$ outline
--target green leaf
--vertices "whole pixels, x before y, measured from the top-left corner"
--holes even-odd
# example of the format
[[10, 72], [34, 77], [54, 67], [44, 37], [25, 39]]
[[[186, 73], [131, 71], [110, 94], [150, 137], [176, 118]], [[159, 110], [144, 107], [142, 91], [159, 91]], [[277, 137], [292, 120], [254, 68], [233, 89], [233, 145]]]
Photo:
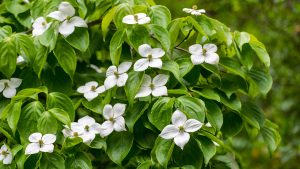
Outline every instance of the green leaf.
[[119, 30], [125, 27], [126, 23], [125, 25], [122, 21], [123, 17], [126, 17], [124, 16], [129, 15], [133, 13], [133, 12], [130, 6], [126, 3], [123, 3], [117, 6], [113, 21], [114, 21], [114, 23]]
[[152, 161], [150, 160], [148, 160], [143, 162], [136, 168], [139, 169], [150, 169], [152, 165]]
[[246, 77], [246, 72], [241, 68], [241, 64], [238, 61], [231, 58], [221, 57], [220, 60], [220, 65], [221, 65], [228, 71], [232, 73], [240, 76], [245, 79]]
[[0, 43], [0, 70], [6, 77], [10, 78], [15, 71], [16, 69], [16, 64], [17, 52], [15, 43], [14, 38], [8, 37], [7, 37], [1, 42]]
[[121, 53], [122, 49], [122, 45], [124, 41], [124, 37], [125, 31], [123, 28], [123, 30], [119, 30], [116, 32], [114, 34], [110, 42], [109, 48], [110, 50], [110, 57], [113, 65], [118, 65], [119, 63]]
[[234, 39], [238, 45], [238, 46], [240, 49], [241, 51], [243, 46], [243, 45], [247, 43], [249, 43], [250, 39], [250, 35], [246, 32], [241, 32], [235, 31], [234, 34]]
[[261, 132], [265, 142], [267, 143], [270, 154], [275, 151], [279, 144], [281, 140], [281, 139], [280, 135], [278, 131], [278, 126], [270, 121], [268, 120], [266, 120], [264, 126], [261, 128]]
[[201, 136], [198, 136], [196, 142], [197, 140], [198, 145], [202, 151], [203, 152], [204, 160], [205, 164], [207, 165], [210, 160], [216, 153], [216, 146], [214, 144], [209, 138]]
[[65, 138], [65, 139], [62, 146], [62, 150], [67, 149], [73, 148], [75, 146], [83, 142], [82, 138], [78, 137], [72, 138], [69, 137]]
[[165, 51], [169, 51], [171, 47], [171, 43], [169, 35], [169, 32], [164, 27], [157, 25], [152, 25], [154, 24], [150, 25], [149, 26], [151, 34], [153, 34], [154, 37], [160, 42], [162, 46]]
[[241, 130], [243, 126], [243, 121], [240, 116], [235, 113], [231, 112], [228, 112], [224, 114], [224, 120], [223, 125], [221, 129], [223, 136], [226, 138], [234, 136], [241, 131]]
[[125, 132], [113, 132], [107, 139], [107, 150], [106, 152], [110, 159], [115, 163], [121, 166], [121, 164], [124, 158], [126, 157], [130, 150], [133, 144], [133, 137], [131, 133]]
[[126, 114], [126, 125], [129, 129], [130, 132], [133, 132], [133, 128], [138, 119], [140, 118], [147, 109], [149, 106], [149, 104], [142, 102], [137, 102], [137, 103], [130, 107]]
[[103, 18], [101, 23], [101, 27], [104, 41], [105, 41], [106, 36], [109, 30], [110, 23], [112, 22], [113, 18], [116, 13], [117, 6], [112, 8], [106, 13], [106, 14]]
[[173, 21], [169, 24], [168, 29], [170, 40], [170, 46], [171, 52], [175, 46], [176, 41], [177, 43], [178, 36], [180, 32], [180, 25], [182, 21], [182, 18], [178, 18], [173, 20], [171, 20]]
[[93, 167], [91, 161], [91, 160], [85, 153], [79, 152], [74, 155], [73, 155], [66, 159], [65, 166], [66, 164], [66, 168], [71, 169], [92, 169]]
[[17, 127], [19, 120], [21, 112], [22, 101], [18, 101], [20, 102], [13, 103], [13, 105], [10, 110], [9, 108], [9, 113], [7, 114], [7, 118], [8, 124], [11, 129], [14, 135], [17, 128]]
[[221, 103], [233, 110], [238, 111], [236, 112], [240, 112], [241, 108], [241, 102], [237, 95], [235, 94], [233, 94], [229, 97], [228, 97], [223, 93], [219, 92], [220, 100], [221, 98]]
[[256, 96], [261, 93], [261, 94], [265, 95], [268, 93], [272, 86], [272, 78], [270, 74], [258, 69], [254, 68], [253, 68], [249, 71], [248, 72], [248, 82], [250, 83], [249, 90], [249, 94], [252, 96]]
[[56, 118], [59, 121], [66, 125], [70, 125], [71, 121], [68, 113], [63, 110], [64, 109], [57, 108], [53, 108], [49, 110], [48, 110], [52, 116]]
[[38, 120], [37, 127], [38, 131], [39, 131], [44, 134], [49, 133], [55, 134], [57, 132], [58, 126], [57, 120], [52, 116], [50, 112], [46, 111], [42, 113], [40, 118]]
[[40, 43], [44, 46], [49, 47], [50, 51], [51, 51], [55, 48], [57, 40], [58, 35], [58, 31], [57, 30], [58, 24], [56, 23], [52, 23], [50, 26], [42, 35], [38, 36], [38, 39]]
[[268, 53], [264, 45], [259, 41], [258, 41], [256, 37], [252, 35], [250, 35], [250, 40], [249, 44], [251, 47], [256, 53], [258, 57], [261, 61], [262, 62], [263, 62], [266, 67], [269, 67], [270, 65], [270, 58]]
[[149, 37], [149, 33], [145, 26], [141, 25], [133, 25], [131, 29], [127, 29], [126, 31], [127, 37], [129, 41], [131, 46], [137, 51], [138, 51], [138, 47], [143, 44], [148, 43], [149, 43], [150, 39]]
[[161, 69], [166, 70], [170, 72], [172, 72], [172, 73], [177, 80], [184, 86], [185, 86], [182, 78], [180, 74], [180, 72], [179, 65], [174, 61], [170, 60], [168, 61], [164, 61]]
[[130, 106], [131, 105], [134, 103], [134, 99], [137, 93], [138, 92], [143, 80], [144, 72], [138, 72], [132, 71], [128, 73], [128, 77], [125, 88], [126, 95]]
[[204, 122], [205, 118], [205, 114], [206, 110], [204, 102], [200, 99], [194, 97], [188, 96], [182, 96], [178, 98], [177, 98], [176, 102], [179, 109], [185, 113], [188, 117], [189, 118], [191, 118], [199, 120], [200, 122]]
[[168, 97], [160, 97], [153, 105], [151, 111], [149, 111], [148, 116], [149, 121], [157, 128], [160, 130], [161, 130], [167, 125], [170, 123], [171, 118], [173, 111], [173, 109], [174, 99], [172, 99]]
[[101, 149], [106, 150], [107, 146], [106, 140], [103, 138], [102, 138], [98, 135], [97, 134], [95, 138], [88, 146], [95, 149]]
[[19, 33], [14, 36], [16, 41], [15, 40], [17, 47], [18, 53], [23, 56], [25, 56], [29, 58], [32, 63], [35, 60], [36, 56], [36, 50], [34, 43], [33, 44], [33, 39], [27, 35], [25, 34]]
[[6, 4], [6, 8], [8, 11], [16, 16], [19, 14], [24, 12], [30, 9], [30, 5], [26, 3], [22, 3], [15, 1], [8, 1], [4, 4]]
[[74, 32], [66, 38], [65, 39], [70, 45], [79, 50], [83, 52], [84, 52], [88, 49], [89, 45], [89, 34], [87, 29], [85, 28], [76, 28]]
[[149, 15], [151, 19], [151, 23], [154, 24], [158, 25], [164, 28], [167, 28], [168, 25], [171, 21], [171, 14], [168, 8], [164, 6], [160, 5], [150, 6], [150, 11]]
[[155, 142], [155, 146], [152, 151], [151, 154], [155, 154], [155, 157], [160, 165], [161, 165], [165, 168], [167, 168], [168, 164], [169, 161], [172, 155], [173, 150], [174, 146], [173, 140], [166, 140], [158, 136]]
[[40, 169], [65, 169], [65, 161], [63, 157], [56, 153], [44, 153], [43, 152], [42, 157], [40, 161]]
[[93, 112], [100, 114], [102, 114], [103, 106], [101, 103], [102, 103], [103, 99], [100, 97], [98, 97], [90, 101], [86, 100], [86, 99], [82, 101], [83, 106], [88, 109], [92, 111]]
[[11, 35], [12, 34], [12, 30], [10, 26], [6, 25], [2, 27], [0, 27], [0, 41], [1, 41], [5, 38]]
[[41, 87], [35, 88], [27, 88], [22, 90], [17, 93], [18, 94], [11, 99], [14, 101], [25, 100], [26, 98], [35, 99], [33, 100], [38, 100], [38, 94], [41, 93], [45, 93], [45, 95], [48, 91], [46, 87], [42, 86]]
[[197, 91], [199, 90], [192, 90], [192, 91], [201, 96], [208, 99], [214, 100], [220, 102], [220, 98], [217, 92], [216, 93], [213, 89], [205, 88], [204, 89]]
[[254, 127], [258, 129], [264, 125], [264, 123], [265, 119], [264, 114], [262, 109], [254, 103], [252, 102], [246, 102], [242, 104], [241, 114], [242, 118]]
[[223, 115], [221, 110], [217, 104], [212, 101], [207, 100], [205, 101], [205, 105], [207, 109], [207, 111], [206, 116], [208, 121], [209, 121], [212, 126], [219, 130], [220, 130], [223, 124]]
[[55, 108], [59, 108], [64, 110], [64, 111], [68, 113], [69, 116], [71, 121], [74, 121], [75, 117], [75, 113], [74, 106], [72, 101], [69, 97], [62, 93], [57, 92], [53, 92], [49, 94], [48, 93], [47, 100], [47, 109]]
[[194, 66], [191, 61], [190, 58], [181, 57], [177, 59], [176, 60], [177, 64], [178, 62], [181, 77], [183, 77], [192, 70]]
[[33, 63], [33, 69], [34, 71], [38, 76], [40, 79], [41, 73], [45, 65], [47, 59], [48, 53], [49, 52], [48, 48], [45, 47], [41, 45], [40, 44], [37, 48], [37, 53]]

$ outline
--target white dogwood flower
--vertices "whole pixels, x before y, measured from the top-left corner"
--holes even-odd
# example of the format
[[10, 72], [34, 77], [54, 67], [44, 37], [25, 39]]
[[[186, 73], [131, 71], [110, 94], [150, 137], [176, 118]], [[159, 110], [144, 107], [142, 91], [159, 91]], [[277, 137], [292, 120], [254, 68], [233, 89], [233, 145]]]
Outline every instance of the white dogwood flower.
[[54, 145], [53, 144], [56, 140], [56, 136], [53, 134], [49, 134], [41, 135], [43, 134], [36, 132], [38, 133], [34, 133], [29, 136], [29, 140], [31, 143], [27, 145], [26, 149], [25, 150], [25, 155], [31, 154], [35, 154], [39, 152], [45, 152], [52, 153], [54, 149]]
[[100, 134], [99, 133], [101, 126], [99, 123], [96, 123], [95, 119], [89, 116], [84, 116], [78, 120], [78, 124], [74, 124], [71, 129], [72, 129], [73, 132], [77, 132], [79, 135], [77, 136], [81, 137], [84, 143], [89, 143], [93, 141], [95, 137], [96, 134]]
[[94, 81], [90, 81], [92, 82], [87, 82], [84, 86], [80, 86], [77, 90], [77, 92], [84, 94], [84, 97], [89, 101], [93, 100], [95, 98], [100, 94], [104, 92], [105, 92], [105, 88], [104, 85], [103, 85], [99, 87], [98, 88], [98, 83]]
[[148, 14], [142, 13], [138, 13], [133, 15], [128, 15], [124, 17], [123, 16], [122, 22], [126, 24], [145, 24], [149, 23], [151, 19], [149, 19], [151, 18], [146, 15]]
[[50, 22], [49, 24], [44, 17], [38, 17], [33, 23], [32, 28], [33, 26], [32, 34], [33, 36], [37, 36], [41, 35], [49, 28], [52, 23]]
[[101, 137], [105, 137], [109, 135], [114, 131], [120, 132], [122, 131], [126, 131], [125, 122], [125, 120], [123, 116], [122, 116], [124, 113], [126, 108], [126, 104], [125, 104], [118, 103], [113, 106], [109, 104], [105, 105], [103, 112], [103, 115], [106, 120], [101, 126], [100, 133]]
[[198, 131], [202, 126], [204, 124], [194, 119], [187, 119], [186, 115], [179, 110], [177, 110], [173, 113], [172, 118], [172, 124], [166, 126], [162, 131], [159, 136], [165, 139], [174, 139], [175, 144], [181, 148], [182, 150], [184, 147], [188, 142], [190, 138], [190, 134], [189, 133]]
[[74, 138], [77, 137], [81, 137], [83, 135], [84, 131], [84, 127], [81, 127], [78, 123], [74, 122], [73, 121], [70, 125], [70, 127], [66, 125], [63, 127], [65, 127], [62, 131], [62, 132], [65, 138], [66, 137]]
[[134, 71], [143, 71], [147, 69], [149, 67], [157, 68], [161, 68], [162, 67], [162, 63], [161, 56], [162, 58], [165, 54], [165, 52], [163, 49], [159, 48], [154, 48], [152, 49], [150, 45], [146, 44], [144, 44], [139, 46], [138, 51], [139, 53], [143, 58], [136, 61], [134, 65]]
[[11, 98], [15, 96], [16, 94], [16, 88], [17, 88], [21, 85], [22, 81], [22, 79], [16, 78], [11, 78], [10, 80], [6, 79], [4, 79], [0, 80], [0, 92], [4, 91], [3, 92], [3, 96], [6, 98]]
[[139, 91], [136, 95], [135, 98], [144, 97], [148, 96], [151, 94], [156, 97], [161, 96], [167, 96], [167, 87], [165, 86], [168, 80], [169, 76], [164, 74], [160, 74], [154, 77], [152, 81], [151, 77], [149, 75], [145, 74], [143, 80], [141, 87]]
[[196, 15], [197, 16], [202, 14], [206, 12], [204, 9], [198, 9], [200, 10], [196, 9], [199, 8], [195, 5], [191, 8], [183, 8], [183, 11], [187, 13], [190, 13], [192, 15]]
[[106, 78], [104, 82], [104, 85], [106, 89], [109, 89], [117, 85], [119, 87], [125, 86], [126, 82], [128, 78], [128, 74], [126, 73], [130, 68], [132, 64], [132, 62], [122, 62], [118, 67], [114, 66], [115, 65], [109, 67], [106, 72]]
[[4, 162], [2, 163], [6, 165], [11, 164], [11, 163], [13, 159], [12, 153], [11, 152], [6, 145], [2, 145], [0, 149], [0, 161]]
[[196, 65], [200, 64], [204, 62], [211, 64], [218, 64], [219, 60], [219, 56], [216, 52], [217, 50], [217, 46], [214, 44], [210, 44], [212, 43], [203, 45], [203, 47], [199, 44], [195, 44], [189, 47], [189, 51], [192, 55], [191, 56], [191, 60], [194, 65]]
[[75, 15], [75, 10], [73, 6], [68, 2], [61, 2], [58, 8], [58, 11], [51, 12], [51, 13], [47, 16], [62, 22], [59, 27], [58, 31], [65, 37], [66, 37], [73, 33], [75, 29], [75, 27], [87, 27], [87, 25], [85, 21], [81, 18], [77, 16], [73, 16]]

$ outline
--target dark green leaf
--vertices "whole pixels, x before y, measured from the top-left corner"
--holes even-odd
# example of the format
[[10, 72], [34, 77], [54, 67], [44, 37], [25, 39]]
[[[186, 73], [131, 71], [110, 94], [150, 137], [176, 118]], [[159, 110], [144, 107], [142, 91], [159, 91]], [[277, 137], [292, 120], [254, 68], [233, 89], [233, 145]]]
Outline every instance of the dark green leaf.
[[8, 78], [12, 76], [16, 69], [16, 64], [17, 52], [14, 38], [10, 37], [6, 37], [1, 43], [0, 41], [0, 70], [4, 75], [8, 77]]
[[194, 97], [188, 96], [182, 96], [178, 98], [176, 103], [178, 104], [178, 108], [185, 113], [189, 117], [187, 118], [191, 118], [199, 120], [200, 122], [204, 122], [205, 118], [205, 114], [206, 110], [204, 102], [200, 99]]
[[214, 144], [209, 138], [201, 136], [198, 136], [196, 142], [197, 140], [198, 145], [202, 151], [203, 153], [205, 164], [207, 165], [209, 161], [216, 153], [216, 146]]
[[132, 71], [128, 73], [128, 77], [125, 88], [126, 95], [129, 103], [131, 106], [134, 102], [134, 99], [137, 93], [138, 92], [143, 80], [144, 73], [142, 72], [138, 72]]
[[56, 108], [60, 108], [67, 112], [72, 122], [75, 118], [75, 112], [73, 103], [71, 99], [67, 96], [61, 93], [57, 92], [53, 92], [53, 93], [48, 94], [47, 99], [47, 109]]
[[154, 5], [156, 6], [151, 6], [149, 15], [151, 18], [151, 23], [154, 24], [161, 26], [165, 28], [167, 28], [168, 25], [171, 21], [171, 14], [168, 8], [164, 6], [160, 5]]
[[40, 169], [65, 169], [65, 161], [63, 157], [56, 153], [44, 153], [43, 152], [42, 157], [40, 161]]
[[79, 152], [74, 155], [73, 155], [66, 159], [66, 168], [71, 169], [90, 169], [94, 168], [92, 166], [91, 160], [85, 153]]
[[89, 34], [87, 29], [85, 28], [76, 28], [74, 32], [66, 38], [66, 40], [70, 45], [79, 50], [83, 52], [84, 52], [88, 49], [89, 45]]
[[17, 127], [19, 120], [21, 112], [22, 101], [19, 101], [12, 104], [14, 105], [7, 111], [9, 111], [7, 115], [7, 118], [8, 124], [14, 134], [17, 129]]
[[116, 32], [114, 34], [110, 42], [109, 48], [110, 50], [110, 56], [112, 63], [112, 64], [117, 65], [119, 64], [120, 57], [122, 49], [122, 45], [124, 41], [124, 37], [125, 31], [123, 28], [123, 30], [119, 30]]
[[53, 108], [49, 110], [48, 110], [52, 116], [56, 118], [59, 121], [66, 125], [69, 125], [71, 122], [69, 115], [69, 114], [62, 109], [58, 108]]

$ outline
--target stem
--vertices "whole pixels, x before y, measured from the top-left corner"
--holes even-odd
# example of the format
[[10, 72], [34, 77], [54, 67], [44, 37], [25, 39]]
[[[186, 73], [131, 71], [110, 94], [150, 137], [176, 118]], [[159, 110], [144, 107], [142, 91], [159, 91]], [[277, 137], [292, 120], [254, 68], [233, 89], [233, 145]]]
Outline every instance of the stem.
[[186, 37], [177, 45], [176, 44], [175, 48], [179, 46], [185, 41], [188, 39], [193, 29], [194, 28], [191, 28], [188, 33]]
[[177, 47], [174, 48], [182, 51], [183, 51], [187, 53], [189, 53], [189, 51], [183, 48]]

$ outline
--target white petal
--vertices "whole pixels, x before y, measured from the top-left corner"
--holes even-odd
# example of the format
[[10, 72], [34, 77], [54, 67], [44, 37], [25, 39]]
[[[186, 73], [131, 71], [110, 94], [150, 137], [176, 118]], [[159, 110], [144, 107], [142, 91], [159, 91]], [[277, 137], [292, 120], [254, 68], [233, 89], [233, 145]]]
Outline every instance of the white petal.
[[146, 44], [141, 44], [143, 45], [140, 45], [138, 49], [138, 53], [143, 57], [148, 57], [148, 55], [152, 55], [152, 49], [150, 45]]
[[150, 76], [146, 74], [143, 76], [143, 81], [141, 85], [141, 86], [148, 87], [151, 85], [152, 80]]
[[149, 65], [149, 63], [148, 59], [143, 59], [145, 58], [141, 59], [140, 59], [135, 62], [134, 67], [134, 71], [143, 71], [147, 69]]
[[104, 84], [104, 85], [107, 90], [114, 87], [117, 83], [118, 78], [117, 80], [116, 76], [112, 75], [114, 76], [109, 76], [105, 79]]
[[183, 11], [187, 13], [190, 13], [195, 10], [193, 9], [187, 8], [183, 8]]
[[44, 27], [43, 24], [48, 22], [46, 20], [44, 17], [38, 17], [34, 22], [32, 26], [34, 28], [43, 28]]
[[181, 148], [183, 150], [184, 147], [188, 142], [190, 138], [190, 135], [188, 133], [184, 132], [183, 132], [179, 134], [174, 138], [174, 140], [175, 144]]
[[95, 123], [95, 119], [87, 115], [88, 116], [85, 116], [81, 118], [78, 120], [78, 124], [82, 125], [83, 126], [88, 125], [89, 126]]
[[43, 143], [46, 144], [51, 144], [55, 142], [56, 140], [56, 135], [52, 134], [45, 134], [42, 138]]
[[123, 16], [122, 22], [126, 24], [136, 24], [137, 22], [136, 23], [135, 19], [133, 15], [128, 15], [124, 17]]
[[128, 78], [128, 74], [126, 73], [124, 73], [120, 75], [119, 76], [117, 80], [117, 86], [120, 87], [125, 86], [126, 82]]
[[168, 94], [167, 95], [167, 90], [166, 86], [158, 86], [160, 87], [155, 87], [152, 92], [152, 95], [155, 97], [163, 96], [167, 96]]
[[147, 16], [147, 14], [143, 13], [136, 13], [135, 16], [137, 16], [138, 19], [141, 19]]
[[84, 93], [84, 97], [89, 101], [93, 100], [94, 99], [99, 95], [98, 92], [90, 91], [86, 93]]
[[17, 58], [17, 64], [20, 64], [24, 62], [25, 60], [23, 56], [19, 55]]
[[144, 97], [149, 96], [150, 95], [152, 91], [150, 87], [148, 87], [142, 86], [139, 91], [136, 95], [135, 98]]
[[84, 128], [85, 126], [75, 122], [72, 122], [71, 125], [71, 129], [73, 132], [77, 132], [78, 134], [82, 134], [84, 132]]
[[5, 87], [4, 83], [1, 83], [0, 81], [0, 92], [2, 92]]
[[192, 15], [196, 15], [197, 16], [202, 14], [202, 13], [196, 10], [195, 10], [191, 12]]
[[126, 108], [126, 104], [116, 103], [113, 107], [113, 117], [116, 118], [124, 114]]
[[194, 65], [198, 65], [204, 62], [205, 61], [205, 57], [202, 55], [191, 55], [191, 60]]
[[138, 24], [146, 24], [150, 22], [151, 21], [150, 17], [143, 17], [145, 18], [138, 19]]
[[219, 62], [219, 57], [217, 53], [208, 53], [210, 54], [207, 53], [206, 55], [205, 62], [211, 64], [218, 64]]
[[194, 55], [198, 55], [202, 54], [202, 46], [199, 44], [195, 44], [189, 47], [189, 52]]
[[212, 43], [208, 44], [205, 44], [203, 47], [203, 49], [206, 49], [206, 53], [215, 53], [217, 50], [217, 46], [214, 44], [210, 44]]
[[125, 131], [126, 131], [125, 123], [125, 119], [121, 116], [120, 116], [116, 118], [114, 123], [113, 126], [114, 130], [118, 132]]
[[65, 128], [62, 130], [62, 132], [65, 138], [66, 137], [72, 137], [73, 135], [73, 131], [71, 129]]
[[175, 137], [179, 134], [179, 128], [174, 125], [167, 125], [162, 131], [159, 136], [165, 139], [171, 139]]
[[110, 76], [114, 76], [117, 71], [118, 73], [117, 67], [113, 65], [109, 67], [106, 72], [106, 77]]
[[16, 78], [11, 78], [9, 82], [8, 81], [8, 86], [14, 88], [16, 88], [20, 86], [22, 82], [22, 79]]
[[74, 25], [76, 27], [88, 27], [85, 21], [81, 18], [77, 16], [72, 17], [69, 21], [69, 23]]
[[210, 124], [209, 122], [204, 125], [207, 127], [212, 127], [211, 122]]
[[29, 141], [34, 143], [38, 143], [40, 139], [41, 141], [42, 137], [42, 134], [37, 132], [38, 133], [32, 133], [29, 137]]
[[[0, 151], [0, 155], [2, 151], [8, 151], [8, 149], [6, 145], [5, 144], [1, 146]], [[0, 159], [0, 161], [1, 161], [1, 160]]]
[[186, 115], [179, 110], [178, 109], [173, 113], [172, 118], [172, 124], [173, 124], [178, 127], [182, 126], [183, 128], [183, 126], [187, 120], [187, 119]]
[[153, 78], [153, 82], [154, 86], [158, 87], [159, 86], [164, 86], [167, 82], [169, 78], [169, 76], [164, 74], [160, 74], [158, 75]]
[[152, 58], [160, 58], [165, 55], [165, 51], [163, 49], [159, 48], [156, 48], [152, 49]]
[[96, 135], [92, 132], [90, 132], [80, 135], [80, 138], [82, 138], [83, 142], [87, 144], [89, 144], [94, 140], [95, 136]]
[[157, 68], [161, 69], [162, 65], [162, 60], [160, 59], [151, 59], [149, 63], [149, 67]]
[[95, 123], [91, 125], [89, 129], [90, 131], [91, 132], [97, 134], [101, 133], [100, 132], [101, 126], [99, 123]]
[[25, 150], [25, 155], [34, 154], [38, 153], [40, 148], [40, 147], [39, 143], [31, 143], [29, 144], [28, 144]]
[[202, 123], [197, 120], [193, 119], [189, 119], [185, 122], [184, 127], [185, 131], [188, 132], [194, 132], [198, 130], [202, 127], [203, 123]]
[[103, 117], [107, 120], [113, 117], [114, 115], [113, 109], [112, 105], [108, 104], [107, 103], [104, 107], [103, 112]]
[[96, 89], [96, 91], [99, 95], [100, 94], [106, 91], [106, 89], [104, 85], [101, 86]]
[[41, 152], [45, 152], [52, 153], [54, 149], [54, 145], [52, 144], [45, 144], [41, 146], [40, 149]]
[[73, 6], [68, 2], [61, 2], [58, 8], [58, 10], [62, 12], [68, 16], [74, 16], [75, 12], [75, 10]]
[[56, 11], [52, 12], [49, 14], [47, 16], [60, 21], [62, 22], [63, 21], [67, 18], [67, 15], [60, 11]]
[[77, 92], [82, 93], [86, 93], [90, 91], [91, 89], [91, 87], [87, 86], [79, 86], [81, 87], [77, 88]]
[[0, 160], [1, 162], [5, 157], [5, 156], [1, 154], [2, 151], [0, 151]]
[[5, 165], [10, 164], [11, 164], [13, 158], [11, 153], [7, 155], [3, 160], [3, 164], [7, 164]]
[[16, 89], [14, 89], [16, 88], [6, 87], [3, 92], [3, 96], [6, 98], [11, 98], [15, 96], [16, 94]]
[[114, 129], [113, 124], [111, 121], [105, 121], [101, 126], [100, 135], [101, 137], [105, 137], [109, 135], [113, 132]]
[[118, 73], [121, 74], [127, 72], [130, 68], [132, 64], [132, 62], [125, 62], [121, 63], [118, 67]]
[[84, 85], [90, 88], [90, 90], [93, 86], [96, 87], [98, 86], [98, 83], [95, 81], [92, 81], [88, 82]]
[[65, 21], [61, 23], [58, 30], [59, 30], [59, 34], [60, 33], [65, 37], [66, 37], [73, 33], [75, 29], [75, 26], [71, 23], [69, 21], [65, 20]]

